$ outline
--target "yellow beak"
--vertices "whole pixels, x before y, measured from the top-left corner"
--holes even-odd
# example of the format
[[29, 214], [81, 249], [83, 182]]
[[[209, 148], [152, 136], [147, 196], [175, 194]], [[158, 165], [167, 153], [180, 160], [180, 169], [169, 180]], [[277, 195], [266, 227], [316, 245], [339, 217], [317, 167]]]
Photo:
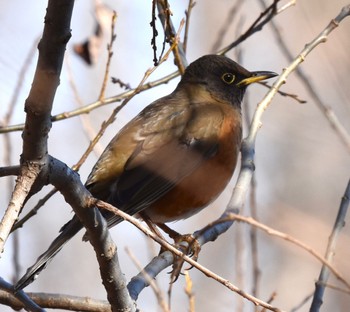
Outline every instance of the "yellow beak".
[[252, 72], [250, 77], [244, 79], [237, 84], [237, 86], [245, 86], [264, 80], [277, 76], [278, 76], [278, 74], [273, 72], [265, 71], [255, 71], [257, 72]]

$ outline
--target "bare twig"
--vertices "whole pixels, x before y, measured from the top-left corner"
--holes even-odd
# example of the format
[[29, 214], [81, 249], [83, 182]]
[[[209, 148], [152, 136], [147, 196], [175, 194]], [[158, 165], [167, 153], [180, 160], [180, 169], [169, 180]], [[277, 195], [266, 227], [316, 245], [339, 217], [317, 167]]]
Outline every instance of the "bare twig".
[[184, 35], [183, 45], [183, 49], [186, 54], [187, 45], [188, 41], [188, 35], [190, 23], [190, 18], [192, 11], [193, 8], [196, 4], [197, 3], [193, 0], [189, 0], [188, 5], [188, 7], [186, 11], [185, 12], [186, 19]]
[[274, 0], [272, 4], [263, 12], [258, 17], [246, 31], [233, 42], [226, 47], [217, 52], [217, 54], [225, 54], [229, 51], [231, 50], [249, 37], [256, 32], [260, 31], [265, 25], [271, 21], [271, 19], [277, 15], [277, 5], [280, 0]]
[[113, 45], [115, 41], [116, 37], [115, 30], [115, 25], [117, 17], [117, 14], [114, 10], [113, 12], [111, 24], [111, 36], [109, 44], [107, 45], [107, 49], [108, 53], [106, 66], [103, 81], [98, 99], [102, 102], [104, 101], [105, 95], [105, 91], [107, 86], [107, 82], [109, 77], [109, 72], [111, 61], [113, 54]]
[[[170, 7], [167, 0], [156, 0], [160, 20], [162, 24], [164, 30], [165, 36], [171, 45], [172, 45], [175, 39], [178, 43], [174, 46], [173, 53], [175, 58], [175, 62], [178, 67], [180, 73], [183, 74], [188, 64], [183, 47], [182, 43], [181, 43], [179, 38], [176, 39], [176, 31], [171, 19]], [[180, 23], [184, 23], [183, 19]]]
[[[70, 60], [69, 53], [66, 57], [66, 61], [67, 73], [68, 81], [73, 92], [74, 97], [77, 103], [80, 108], [84, 105], [73, 76], [72, 70], [70, 64]], [[89, 141], [94, 140], [92, 139], [96, 136], [96, 132], [91, 123], [91, 120], [90, 115], [84, 114], [80, 114], [79, 116], [84, 132], [86, 135]], [[98, 142], [93, 149], [95, 153], [95, 154], [99, 156], [102, 153], [103, 149], [102, 147]], [[75, 170], [79, 170], [82, 163], [78, 162], [79, 163], [75, 165]], [[100, 101], [103, 102], [103, 100]]]
[[[345, 220], [350, 201], [350, 180], [349, 180], [343, 197], [341, 202], [332, 232], [330, 236], [327, 248], [325, 257], [327, 262], [331, 262], [335, 253], [335, 249], [338, 237], [342, 228], [343, 228], [345, 224]], [[325, 284], [328, 280], [330, 268], [324, 264], [323, 264], [318, 280], [316, 283], [316, 287], [313, 299], [310, 310], [310, 312], [318, 312], [323, 302], [323, 297], [325, 290]], [[349, 283], [347, 285], [350, 291]], [[350, 11], [350, 5], [349, 8]]]
[[290, 1], [277, 10], [277, 14], [280, 14], [281, 13], [290, 7], [295, 5], [296, 4], [296, 0], [292, 0]]
[[318, 282], [318, 283], [323, 285], [328, 288], [331, 289], [344, 293], [348, 295], [350, 295], [350, 291], [349, 289], [345, 289], [341, 287], [331, 284], [327, 283], [323, 283], [319, 281]]
[[[298, 103], [303, 104], [307, 103], [307, 101], [299, 98], [300, 97], [296, 94], [286, 92], [279, 90], [278, 89], [278, 94], [285, 97], [288, 97], [298, 102]], [[259, 84], [269, 89], [272, 87], [268, 84], [269, 83], [264, 82], [259, 82]]]
[[188, 311], [191, 312], [195, 312], [195, 299], [193, 291], [193, 283], [191, 278], [190, 277], [189, 271], [185, 271], [184, 275], [185, 275], [186, 286], [185, 287], [185, 292], [188, 297], [189, 304], [189, 308]]
[[40, 199], [37, 203], [27, 214], [14, 224], [11, 230], [11, 232], [13, 232], [18, 229], [22, 227], [24, 224], [26, 222], [31, 218], [36, 215], [39, 209], [44, 206], [47, 201], [55, 194], [57, 193], [57, 189], [56, 188], [52, 188], [42, 199]]
[[241, 215], [235, 214], [230, 214], [227, 219], [235, 221], [239, 221], [247, 223], [264, 231], [268, 234], [274, 236], [279, 237], [287, 241], [292, 243], [305, 250], [322, 263], [326, 267], [331, 271], [333, 275], [345, 285], [350, 291], [350, 283], [334, 268], [329, 260], [325, 258], [310, 247], [304, 243], [291, 236], [267, 226], [257, 221], [250, 217], [245, 217]]
[[310, 294], [304, 297], [300, 303], [290, 310], [290, 312], [296, 312], [300, 310], [313, 296], [313, 293]]

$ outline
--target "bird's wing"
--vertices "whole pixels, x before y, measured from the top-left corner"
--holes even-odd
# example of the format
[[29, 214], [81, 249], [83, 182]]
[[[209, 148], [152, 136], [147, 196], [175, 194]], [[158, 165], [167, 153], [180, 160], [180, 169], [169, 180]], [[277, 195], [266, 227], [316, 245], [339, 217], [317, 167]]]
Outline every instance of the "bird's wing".
[[[109, 194], [108, 198], [102, 198], [110, 202], [131, 215], [138, 213], [160, 198], [177, 184], [182, 179], [194, 171], [202, 162], [216, 154], [217, 148], [217, 141], [214, 135], [208, 135], [206, 130], [208, 126], [213, 130], [219, 128], [223, 117], [221, 111], [216, 110], [216, 115], [211, 113], [210, 118], [204, 118], [202, 113], [209, 115], [205, 110], [195, 110], [193, 105], [185, 105], [183, 100], [181, 106], [174, 102], [166, 100], [167, 105], [163, 104], [164, 99], [156, 102], [147, 108], [137, 117], [128, 124], [111, 143], [99, 160], [88, 180], [88, 184], [94, 196], [101, 198], [97, 192], [102, 191], [104, 196]], [[117, 216], [111, 216], [108, 221], [109, 227], [121, 221]], [[209, 125], [203, 121], [205, 119], [214, 124]], [[122, 161], [117, 160], [122, 152]]]

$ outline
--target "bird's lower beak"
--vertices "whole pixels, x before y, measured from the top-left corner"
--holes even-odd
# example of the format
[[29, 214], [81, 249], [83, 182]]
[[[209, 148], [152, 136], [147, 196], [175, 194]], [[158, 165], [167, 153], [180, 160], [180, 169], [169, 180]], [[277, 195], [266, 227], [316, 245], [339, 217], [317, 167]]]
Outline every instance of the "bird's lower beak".
[[252, 72], [252, 75], [249, 77], [244, 79], [237, 84], [237, 86], [245, 86], [264, 80], [277, 76], [278, 76], [278, 74], [273, 72], [265, 71], [255, 71], [257, 72]]

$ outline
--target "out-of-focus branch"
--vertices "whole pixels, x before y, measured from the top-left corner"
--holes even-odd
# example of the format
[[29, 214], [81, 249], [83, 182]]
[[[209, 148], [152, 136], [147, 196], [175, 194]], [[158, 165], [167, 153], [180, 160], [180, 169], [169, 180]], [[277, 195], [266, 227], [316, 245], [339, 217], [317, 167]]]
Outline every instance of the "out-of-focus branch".
[[192, 11], [192, 10], [196, 4], [197, 3], [193, 0], [189, 0], [188, 5], [188, 7], [186, 11], [185, 10], [186, 19], [184, 35], [183, 45], [183, 49], [186, 54], [187, 45], [188, 41], [188, 36], [190, 23], [190, 19]]
[[108, 55], [107, 60], [104, 76], [103, 81], [101, 88], [99, 98], [97, 98], [101, 101], [103, 101], [105, 97], [105, 92], [109, 75], [109, 72], [111, 61], [113, 54], [113, 42], [114, 44], [116, 38], [115, 29], [115, 25], [117, 17], [117, 15], [115, 11], [114, 11], [112, 16], [111, 29], [111, 36], [109, 44], [107, 46]]
[[[335, 253], [335, 249], [338, 237], [342, 228], [343, 228], [345, 224], [345, 220], [350, 201], [350, 180], [349, 180], [339, 208], [338, 212], [332, 232], [330, 236], [327, 248], [325, 257], [328, 262], [331, 262]], [[328, 280], [330, 268], [324, 264], [323, 264], [318, 280], [316, 283], [316, 287], [313, 299], [310, 310], [310, 312], [318, 312], [323, 302], [323, 297], [325, 289], [325, 285]], [[350, 289], [349, 285], [346, 286]], [[349, 8], [350, 11], [350, 5]]]
[[[221, 46], [222, 46], [224, 38], [228, 31], [229, 31], [230, 27], [229, 27], [234, 20], [240, 8], [244, 3], [244, 1], [241, 1], [237, 0], [233, 5], [230, 10], [228, 10], [227, 16], [225, 20], [224, 20], [220, 29], [219, 30], [214, 43], [212, 46], [211, 51], [215, 51], [214, 52], [218, 51]], [[236, 27], [239, 28], [241, 27]]]
[[27, 214], [14, 224], [14, 225], [11, 230], [11, 232], [13, 232], [18, 229], [22, 227], [24, 224], [26, 222], [35, 215], [36, 215], [39, 209], [44, 206], [44, 205], [53, 195], [57, 193], [57, 189], [53, 188], [41, 199], [37, 202], [37, 203]]
[[268, 23], [278, 14], [277, 5], [280, 0], [274, 0], [272, 4], [264, 11], [263, 11], [259, 16], [245, 32], [234, 41], [226, 47], [217, 52], [217, 54], [225, 54], [244, 41], [254, 33], [259, 31]]
[[[306, 75], [301, 67], [296, 68], [296, 73], [300, 80], [302, 81], [303, 85], [309, 93], [318, 107], [324, 115], [330, 125], [336, 133], [345, 146], [348, 152], [350, 153], [350, 135], [345, 128], [341, 123], [331, 107], [324, 103], [316, 89], [313, 84], [311, 79]], [[275, 22], [272, 19], [269, 25], [273, 31], [279, 46], [289, 62], [293, 61], [293, 56], [290, 51]], [[333, 29], [337, 27], [340, 21], [337, 18], [331, 21], [332, 27]], [[259, 0], [263, 7], [266, 7], [264, 0]], [[344, 7], [344, 11], [346, 15], [347, 7]], [[327, 35], [325, 33], [325, 41]]]
[[[253, 226], [265, 232], [270, 235], [276, 236], [294, 244], [299, 247], [305, 250], [322, 263], [327, 270], [331, 271], [334, 276], [340, 281], [350, 290], [350, 284], [332, 265], [329, 258], [325, 258], [323, 257], [313, 249], [304, 243], [291, 236], [267, 226], [267, 225], [261, 223], [250, 217], [245, 217], [241, 215], [235, 214], [228, 215], [228, 219], [235, 221], [244, 222]], [[350, 184], [348, 185], [349, 189], [346, 191], [350, 191]], [[344, 218], [345, 216], [343, 213], [342, 217]]]

